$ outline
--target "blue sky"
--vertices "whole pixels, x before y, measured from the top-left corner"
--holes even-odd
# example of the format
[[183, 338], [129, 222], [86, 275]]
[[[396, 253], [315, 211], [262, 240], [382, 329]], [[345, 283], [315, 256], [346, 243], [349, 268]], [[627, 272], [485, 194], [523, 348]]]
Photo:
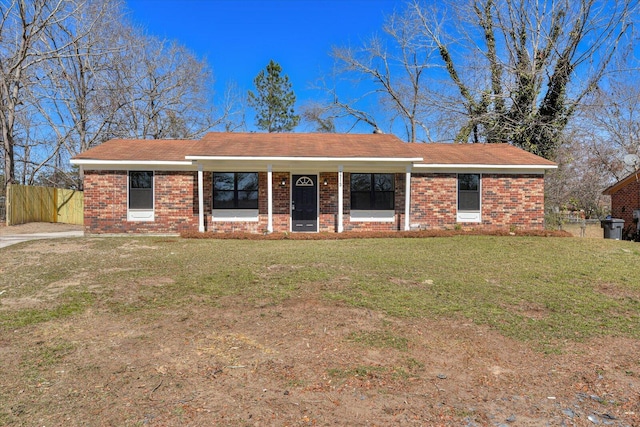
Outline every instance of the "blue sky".
[[[213, 70], [218, 91], [222, 90], [227, 81], [233, 80], [245, 91], [253, 88], [253, 79], [272, 59], [280, 64], [292, 83], [298, 102], [298, 107], [307, 100], [317, 99], [320, 94], [310, 89], [310, 85], [320, 76], [331, 71], [333, 62], [329, 55], [332, 46], [359, 45], [375, 33], [380, 32], [386, 17], [404, 6], [403, 0], [126, 0], [133, 22], [146, 28], [149, 33], [159, 37], [177, 40], [201, 57], [206, 57]], [[250, 115], [246, 118], [250, 126], [254, 118]]]

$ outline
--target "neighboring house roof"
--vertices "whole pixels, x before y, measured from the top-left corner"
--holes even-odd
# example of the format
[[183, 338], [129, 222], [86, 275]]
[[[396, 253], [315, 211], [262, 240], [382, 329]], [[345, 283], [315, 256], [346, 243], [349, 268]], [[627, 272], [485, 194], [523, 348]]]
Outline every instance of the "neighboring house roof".
[[636, 171], [604, 190], [602, 194], [605, 195], [612, 195], [625, 187], [630, 184], [640, 180], [640, 170], [636, 170]]
[[394, 135], [384, 134], [277, 133], [208, 133], [200, 140], [162, 140], [116, 139], [108, 141], [74, 157], [71, 163], [86, 165], [138, 165], [161, 164], [181, 166], [202, 162], [223, 161], [235, 166], [240, 162], [248, 162], [287, 165], [294, 161], [307, 161], [316, 164], [323, 162], [359, 162], [364, 167], [369, 161], [375, 163], [382, 162], [411, 165], [417, 168], [447, 169], [464, 168], [507, 169], [512, 168], [541, 170], [555, 168], [555, 163], [507, 144], [457, 144], [435, 143], [404, 143]]

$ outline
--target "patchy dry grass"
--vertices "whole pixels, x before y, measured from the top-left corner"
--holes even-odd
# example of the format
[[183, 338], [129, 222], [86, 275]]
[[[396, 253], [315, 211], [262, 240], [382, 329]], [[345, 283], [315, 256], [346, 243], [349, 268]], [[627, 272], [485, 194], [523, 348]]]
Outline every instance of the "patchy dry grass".
[[[3, 387], [0, 391], [0, 425], [79, 425], [96, 413], [109, 425], [191, 425], [272, 423], [275, 418], [291, 425], [330, 424], [344, 420], [357, 424], [365, 401], [378, 412], [367, 412], [378, 425], [398, 423], [405, 414], [426, 425], [462, 425], [468, 417], [480, 425], [488, 424], [501, 405], [526, 412], [537, 426], [554, 416], [559, 425], [565, 407], [602, 403], [580, 401], [576, 393], [615, 396], [617, 416], [636, 422], [637, 389], [624, 387], [638, 378], [637, 348], [640, 332], [640, 248], [637, 243], [595, 239], [545, 237], [460, 235], [447, 237], [322, 240], [236, 240], [141, 237], [99, 238], [28, 242], [4, 249], [0, 262], [0, 352]], [[546, 397], [563, 395], [567, 406], [551, 406]], [[505, 390], [517, 390], [523, 396], [504, 396]], [[589, 357], [592, 351], [601, 352], [598, 360]]]
[[[76, 245], [77, 241], [36, 243], [7, 250], [2, 262], [0, 326], [14, 328], [74, 315], [92, 306], [103, 307], [116, 314], [141, 312], [153, 317], [154, 309], [199, 304], [218, 306], [230, 297], [243, 299], [252, 304], [275, 306], [294, 296], [303, 294], [307, 285], [320, 283], [324, 298], [403, 317], [460, 317], [497, 329], [507, 336], [548, 345], [600, 335], [640, 337], [640, 329], [636, 327], [640, 310], [640, 269], [628, 267], [640, 263], [640, 252], [636, 243], [557, 238], [476, 236], [457, 236], [448, 238], [414, 239], [375, 239], [302, 241], [186, 240], [179, 238], [108, 238], [87, 240], [87, 251], [49, 251], [49, 245]], [[47, 287], [65, 280], [83, 283], [47, 297]], [[35, 250], [38, 263], [25, 267], [21, 261], [24, 255], [34, 256]], [[33, 303], [20, 307], [21, 300], [28, 300]]]

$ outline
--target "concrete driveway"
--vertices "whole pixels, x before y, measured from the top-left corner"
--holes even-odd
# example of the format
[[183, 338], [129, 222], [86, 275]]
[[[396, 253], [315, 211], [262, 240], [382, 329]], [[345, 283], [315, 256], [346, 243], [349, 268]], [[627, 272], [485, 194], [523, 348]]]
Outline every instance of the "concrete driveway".
[[82, 231], [66, 231], [62, 232], [39, 233], [29, 234], [22, 234], [4, 235], [0, 235], [0, 248], [4, 248], [8, 246], [22, 242], [33, 240], [48, 239], [62, 238], [83, 237], [85, 233]]

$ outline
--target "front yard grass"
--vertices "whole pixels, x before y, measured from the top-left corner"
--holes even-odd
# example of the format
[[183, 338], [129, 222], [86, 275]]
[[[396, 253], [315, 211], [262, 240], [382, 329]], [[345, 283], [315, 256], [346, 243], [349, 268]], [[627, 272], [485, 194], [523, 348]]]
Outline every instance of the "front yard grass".
[[[274, 241], [206, 240], [143, 237], [79, 239], [21, 244], [4, 249], [0, 265], [0, 329], [10, 330], [75, 315], [88, 309], [152, 319], [158, 310], [197, 305], [220, 307], [231, 301], [276, 308], [287, 300], [315, 292], [327, 301], [366, 308], [396, 317], [456, 318], [493, 328], [506, 336], [529, 342], [543, 351], [560, 351], [565, 340], [579, 341], [596, 336], [619, 336], [640, 338], [640, 248], [637, 243], [597, 239], [477, 236], [458, 236], [445, 238], [405, 239], [364, 239], [325, 241], [278, 240]], [[375, 345], [404, 345], [404, 339], [362, 332], [351, 339]]]

